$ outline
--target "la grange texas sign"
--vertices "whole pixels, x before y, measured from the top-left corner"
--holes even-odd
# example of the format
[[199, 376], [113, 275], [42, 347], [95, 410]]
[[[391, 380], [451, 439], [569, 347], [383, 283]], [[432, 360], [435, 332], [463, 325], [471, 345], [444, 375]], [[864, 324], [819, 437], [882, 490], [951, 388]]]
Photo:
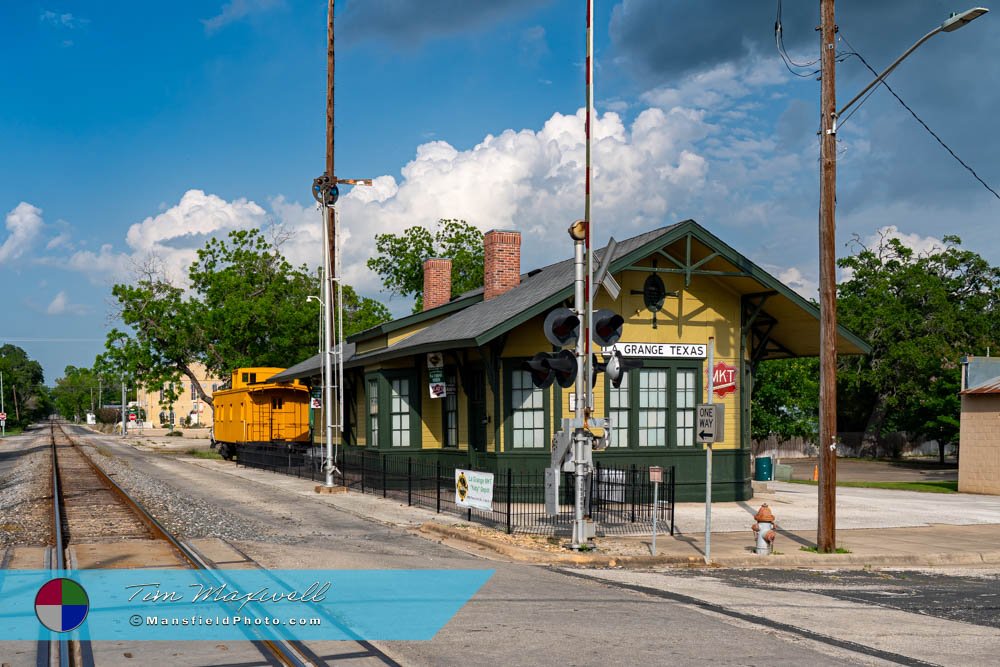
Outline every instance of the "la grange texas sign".
[[[706, 358], [708, 346], [704, 344], [618, 342], [612, 345], [603, 348], [604, 355], [609, 355], [616, 351], [627, 357], [666, 358]], [[736, 367], [720, 361], [711, 369], [715, 396], [722, 397], [735, 392], [737, 371]]]

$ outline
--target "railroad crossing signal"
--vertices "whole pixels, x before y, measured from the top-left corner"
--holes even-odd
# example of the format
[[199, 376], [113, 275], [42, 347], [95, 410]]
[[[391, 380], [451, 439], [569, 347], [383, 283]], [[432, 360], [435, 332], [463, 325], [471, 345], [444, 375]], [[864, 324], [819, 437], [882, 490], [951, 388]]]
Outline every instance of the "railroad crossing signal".
[[709, 443], [722, 442], [724, 438], [724, 404], [696, 404], [695, 438], [698, 443]]

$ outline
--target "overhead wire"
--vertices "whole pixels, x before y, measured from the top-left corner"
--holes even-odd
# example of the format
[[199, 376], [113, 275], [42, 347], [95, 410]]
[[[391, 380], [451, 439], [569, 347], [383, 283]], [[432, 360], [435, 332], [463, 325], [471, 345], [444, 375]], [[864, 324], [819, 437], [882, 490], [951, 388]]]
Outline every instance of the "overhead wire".
[[805, 63], [797, 63], [789, 56], [783, 42], [782, 11], [782, 1], [778, 0], [777, 5], [777, 10], [774, 28], [776, 47], [779, 54], [786, 68], [789, 72], [798, 77], [805, 78], [810, 78], [819, 73], [819, 69], [803, 73], [792, 68], [810, 68], [815, 66], [819, 61], [818, 59]]
[[[880, 86], [884, 86], [893, 96], [936, 141], [985, 188], [999, 200], [1000, 194], [984, 181], [973, 168], [964, 161], [929, 127], [925, 121], [916, 114], [910, 106], [906, 104], [887, 82], [884, 78], [879, 84], [873, 87], [871, 91], [863, 98], [845, 118], [840, 120], [839, 124], [840, 128]], [[863, 63], [865, 67], [877, 77], [879, 73], [875, 70], [853, 46], [840, 31], [840, 37], [851, 50], [850, 55], [854, 55]]]

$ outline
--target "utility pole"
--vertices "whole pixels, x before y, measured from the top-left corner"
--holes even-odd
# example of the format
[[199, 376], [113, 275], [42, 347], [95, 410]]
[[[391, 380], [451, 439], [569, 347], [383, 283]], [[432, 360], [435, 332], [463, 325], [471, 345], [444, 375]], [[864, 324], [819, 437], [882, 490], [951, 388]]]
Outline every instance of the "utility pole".
[[837, 414], [836, 383], [837, 350], [836, 313], [836, 223], [835, 219], [837, 156], [836, 138], [837, 122], [835, 83], [836, 41], [837, 28], [834, 17], [834, 0], [820, 0], [821, 22], [821, 163], [819, 231], [820, 362], [818, 525], [817, 534], [817, 547], [820, 552], [831, 553], [836, 550], [836, 467], [837, 463], [836, 442]]
[[122, 438], [126, 438], [126, 397], [125, 376], [122, 374], [121, 387], [121, 405], [122, 427]]

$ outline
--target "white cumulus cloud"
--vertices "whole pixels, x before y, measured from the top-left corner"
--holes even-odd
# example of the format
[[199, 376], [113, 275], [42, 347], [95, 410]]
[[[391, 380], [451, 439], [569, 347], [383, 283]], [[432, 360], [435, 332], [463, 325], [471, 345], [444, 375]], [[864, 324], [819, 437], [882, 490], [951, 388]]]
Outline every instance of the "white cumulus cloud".
[[229, 24], [243, 19], [253, 14], [269, 10], [282, 5], [282, 0], [232, 0], [223, 5], [219, 14], [208, 19], [202, 20], [205, 30], [210, 33], [216, 31]]
[[88, 308], [81, 304], [75, 304], [71, 303], [65, 291], [59, 291], [46, 308], [46, 313], [50, 315], [74, 314], [81, 315], [88, 312]]
[[[375, 180], [373, 187], [356, 187], [340, 201], [342, 227], [351, 235], [343, 244], [345, 280], [366, 293], [378, 292], [379, 280], [364, 265], [372, 252], [376, 233], [397, 233], [416, 225], [431, 227], [440, 218], [461, 218], [482, 229], [516, 229], [524, 233], [522, 265], [525, 269], [548, 264], [569, 254], [565, 231], [572, 221], [583, 217], [585, 148], [584, 111], [572, 115], [554, 113], [539, 130], [507, 130], [495, 136], [488, 135], [474, 147], [461, 150], [444, 141], [432, 141], [417, 147], [415, 158], [403, 167], [400, 180], [385, 175]], [[710, 165], [693, 142], [711, 132], [702, 112], [681, 108], [669, 109], [649, 108], [628, 125], [617, 112], [598, 114], [594, 124], [592, 217], [598, 242], [603, 244], [611, 234], [620, 240], [659, 225], [697, 215], [688, 202], [706, 187]], [[276, 209], [279, 220], [287, 216]]]
[[268, 219], [266, 211], [256, 203], [242, 198], [230, 201], [197, 189], [191, 189], [184, 193], [179, 202], [155, 216], [151, 216], [130, 226], [125, 239], [129, 251], [117, 252], [110, 243], [102, 245], [98, 251], [79, 250], [59, 264], [88, 274], [96, 282], [125, 279], [133, 267], [143, 264], [154, 257], [172, 281], [182, 284], [186, 281], [187, 269], [197, 256], [197, 252], [211, 236], [226, 236], [231, 230], [257, 228], [264, 226]]
[[21, 202], [7, 214], [6, 219], [7, 237], [0, 246], [0, 263], [6, 263], [21, 258], [33, 245], [43, 228], [42, 210], [26, 202]]

